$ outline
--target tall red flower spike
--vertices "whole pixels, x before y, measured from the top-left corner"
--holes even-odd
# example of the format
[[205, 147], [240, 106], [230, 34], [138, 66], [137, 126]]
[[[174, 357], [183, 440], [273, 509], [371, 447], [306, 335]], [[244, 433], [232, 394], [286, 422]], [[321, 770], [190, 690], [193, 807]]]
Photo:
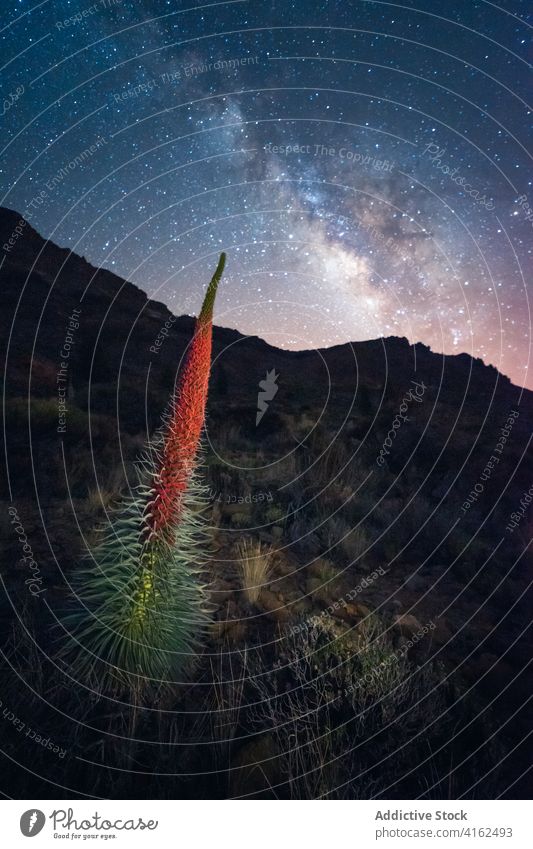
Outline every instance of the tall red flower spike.
[[113, 689], [124, 686], [149, 688], [186, 671], [191, 658], [196, 656], [202, 632], [209, 622], [208, 598], [201, 577], [207, 558], [207, 538], [202, 511], [204, 488], [196, 474], [197, 457], [205, 414], [211, 358], [213, 304], [225, 262], [223, 253], [209, 285], [187, 354], [160, 430], [148, 444], [144, 457], [138, 464], [139, 482], [111, 514], [99, 541], [89, 552], [84, 565], [75, 575], [76, 595], [83, 603], [64, 619], [76, 638], [65, 646], [65, 657], [72, 657], [80, 673], [98, 674], [103, 686]]
[[174, 540], [174, 530], [179, 522], [184, 493], [194, 468], [204, 421], [210, 371], [212, 340], [212, 323], [213, 307], [218, 285], [224, 269], [226, 254], [222, 253], [217, 267], [208, 287], [201, 311], [196, 322], [194, 334], [171, 401], [158, 464], [153, 483], [153, 498], [146, 506], [147, 542], [162, 539], [171, 544]]

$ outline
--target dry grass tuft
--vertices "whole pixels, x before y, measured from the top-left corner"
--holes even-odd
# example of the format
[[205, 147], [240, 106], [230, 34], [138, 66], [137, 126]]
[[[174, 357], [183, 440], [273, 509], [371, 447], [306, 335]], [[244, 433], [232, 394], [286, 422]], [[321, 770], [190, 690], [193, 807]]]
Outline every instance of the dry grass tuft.
[[247, 599], [252, 604], [257, 603], [262, 588], [267, 582], [272, 572], [274, 551], [260, 542], [249, 538], [242, 538], [237, 545], [237, 552], [242, 588]]

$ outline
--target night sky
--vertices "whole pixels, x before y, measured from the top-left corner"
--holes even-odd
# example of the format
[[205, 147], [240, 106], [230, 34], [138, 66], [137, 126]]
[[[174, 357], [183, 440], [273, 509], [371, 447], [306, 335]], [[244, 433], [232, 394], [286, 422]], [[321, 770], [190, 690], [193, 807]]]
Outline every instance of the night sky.
[[2, 204], [23, 213], [41, 234], [132, 281], [177, 313], [196, 313], [220, 250], [228, 252], [227, 271], [215, 313], [216, 323], [259, 336], [280, 347], [301, 349], [394, 335], [425, 343], [439, 353], [467, 352], [497, 366], [516, 383], [532, 387], [530, 310], [527, 289], [531, 274], [533, 196], [530, 146], [532, 114], [527, 104], [532, 30], [526, 0], [496, 3], [473, 0], [414, 0], [405, 4], [360, 0], [197, 3], [27, 0], [5, 9], [2, 36], [3, 155], [1, 164]]

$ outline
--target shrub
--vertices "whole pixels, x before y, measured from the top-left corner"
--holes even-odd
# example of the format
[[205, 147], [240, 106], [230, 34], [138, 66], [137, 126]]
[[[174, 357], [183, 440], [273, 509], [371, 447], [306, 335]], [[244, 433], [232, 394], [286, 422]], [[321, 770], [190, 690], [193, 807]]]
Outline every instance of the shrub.
[[[269, 736], [276, 753], [276, 775], [271, 783], [277, 798], [285, 796], [296, 799], [335, 798], [416, 798], [423, 794], [445, 799], [449, 792], [450, 770], [466, 756], [465, 737], [455, 748], [453, 741], [461, 726], [472, 721], [472, 714], [460, 700], [456, 702], [439, 665], [428, 663], [422, 668], [415, 667], [406, 654], [395, 648], [387, 632], [384, 621], [373, 615], [357, 628], [357, 638], [329, 616], [324, 615], [308, 620], [308, 627], [291, 633], [286, 638], [284, 656], [266, 676], [267, 661], [264, 656], [249, 657], [250, 704], [254, 704], [256, 733]], [[483, 774], [489, 754], [483, 749], [468, 765], [467, 769], [453, 774], [455, 799]]]
[[265, 522], [269, 524], [276, 524], [283, 520], [285, 516], [285, 511], [278, 506], [274, 505], [267, 508], [264, 517]]

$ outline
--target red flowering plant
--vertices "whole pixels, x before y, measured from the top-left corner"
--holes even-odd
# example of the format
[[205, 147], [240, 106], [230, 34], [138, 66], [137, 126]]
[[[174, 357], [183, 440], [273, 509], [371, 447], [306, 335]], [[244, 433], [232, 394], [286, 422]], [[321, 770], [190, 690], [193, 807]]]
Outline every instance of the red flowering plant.
[[98, 671], [118, 681], [137, 679], [156, 683], [181, 674], [196, 653], [203, 629], [208, 621], [205, 587], [200, 574], [206, 563], [207, 539], [202, 509], [206, 504], [206, 488], [198, 478], [198, 460], [207, 399], [211, 359], [213, 305], [225, 262], [223, 253], [207, 291], [183, 365], [161, 427], [137, 465], [139, 483], [113, 513], [97, 544], [88, 554], [82, 569], [77, 573], [74, 586], [78, 609], [65, 618], [64, 625], [70, 635], [68, 655], [71, 659], [75, 645], [75, 665], [83, 672]]

